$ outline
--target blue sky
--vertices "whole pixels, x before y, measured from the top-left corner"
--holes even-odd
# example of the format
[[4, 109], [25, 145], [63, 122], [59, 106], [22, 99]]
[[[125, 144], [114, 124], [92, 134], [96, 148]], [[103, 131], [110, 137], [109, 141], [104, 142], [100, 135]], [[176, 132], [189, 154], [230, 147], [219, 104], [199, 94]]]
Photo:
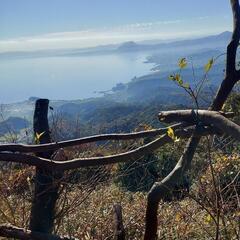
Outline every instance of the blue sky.
[[232, 20], [229, 0], [0, 0], [0, 51], [31, 50], [54, 48], [87, 47], [102, 44], [117, 43], [132, 40], [138, 41], [148, 39], [163, 39], [186, 38], [218, 33], [232, 29]]

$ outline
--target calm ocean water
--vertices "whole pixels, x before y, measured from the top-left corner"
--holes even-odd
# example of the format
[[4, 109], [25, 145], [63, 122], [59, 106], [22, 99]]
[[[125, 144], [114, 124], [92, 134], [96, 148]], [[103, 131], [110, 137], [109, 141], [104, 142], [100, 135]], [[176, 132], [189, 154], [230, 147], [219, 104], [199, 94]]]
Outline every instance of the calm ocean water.
[[149, 73], [154, 64], [145, 64], [146, 56], [147, 55], [135, 53], [126, 53], [128, 54], [92, 56], [66, 57], [33, 58], [23, 59], [0, 60], [0, 82], [1, 86], [0, 103], [4, 103], [20, 101], [27, 99], [31, 96], [44, 97], [51, 99], [79, 99], [98, 96], [99, 94], [95, 93], [95, 91], [103, 91], [111, 89], [115, 85], [120, 82], [125, 83], [130, 81], [135, 76], [140, 76]]

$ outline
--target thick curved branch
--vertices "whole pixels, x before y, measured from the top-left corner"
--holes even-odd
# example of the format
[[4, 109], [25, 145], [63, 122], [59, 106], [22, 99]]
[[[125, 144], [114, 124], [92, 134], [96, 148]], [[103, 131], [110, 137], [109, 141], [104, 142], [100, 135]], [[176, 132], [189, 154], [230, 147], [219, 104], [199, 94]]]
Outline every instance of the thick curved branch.
[[[240, 25], [240, 11], [239, 2], [236, 0], [231, 0], [231, 4], [233, 11], [233, 24], [234, 32], [233, 30], [232, 40], [229, 45], [229, 48], [232, 41], [232, 52], [235, 53], [235, 57], [233, 54], [232, 59], [230, 55], [231, 52], [231, 49], [229, 49], [229, 57], [228, 57], [227, 61], [230, 71], [230, 67], [232, 64], [232, 71], [236, 72], [235, 73], [235, 81], [238, 81], [240, 78], [240, 70], [236, 70], [235, 65], [236, 67], [236, 54], [239, 43], [240, 37], [240, 29], [239, 31]], [[235, 61], [231, 63], [231, 59], [233, 61]], [[235, 51], [234, 50], [235, 48]]]
[[18, 239], [25, 240], [66, 240], [78, 240], [77, 238], [73, 238], [63, 237], [55, 235], [45, 234], [40, 232], [36, 232], [28, 230], [14, 226], [10, 225], [0, 225], [0, 236], [2, 237]]
[[[106, 134], [98, 135], [70, 140], [50, 143], [38, 145], [34, 145], [14, 144], [4, 144], [0, 145], [0, 152], [6, 151], [11, 152], [32, 153], [44, 152], [49, 151], [57, 150], [61, 148], [69, 147], [89, 143], [100, 141], [113, 140], [128, 140], [141, 138], [148, 137], [153, 137], [166, 133], [167, 129], [168, 128], [158, 128], [160, 129], [155, 129], [146, 131], [142, 131], [133, 133], [113, 134]], [[184, 127], [189, 126], [189, 124], [185, 124], [179, 123], [172, 126], [170, 126], [174, 129], [176, 129]]]
[[144, 240], [153, 240], [157, 239], [156, 235], [157, 231], [158, 221], [157, 217], [158, 215], [158, 206], [161, 199], [163, 200], [170, 195], [175, 186], [180, 182], [182, 178], [184, 173], [190, 166], [195, 150], [192, 146], [196, 145], [198, 142], [198, 135], [199, 133], [197, 129], [189, 140], [183, 154], [173, 170], [160, 182], [155, 182], [148, 194], [146, 216], [146, 220], [145, 233]]
[[237, 0], [230, 0], [231, 5], [232, 9], [233, 19], [233, 29], [232, 38], [227, 48], [226, 70], [226, 75], [217, 93], [216, 97], [215, 97], [211, 106], [210, 110], [220, 111], [222, 107], [227, 98], [232, 90], [235, 84], [239, 81], [240, 77], [240, 72], [236, 70], [236, 57], [237, 49], [239, 44], [240, 36], [240, 10], [239, 1]]
[[[68, 170], [83, 167], [95, 166], [111, 164], [129, 161], [137, 159], [148, 153], [152, 152], [156, 150], [160, 147], [167, 143], [169, 143], [173, 141], [166, 133], [157, 139], [145, 145], [130, 151], [120, 154], [112, 155], [101, 157], [83, 158], [79, 158], [66, 161], [59, 161], [48, 159], [43, 158], [35, 156], [17, 153], [0, 153], [0, 161], [10, 162], [14, 162], [49, 169], [53, 169], [59, 171]], [[178, 137], [187, 138], [191, 136], [193, 129], [180, 129], [175, 131]], [[210, 128], [202, 129], [201, 134], [215, 134], [218, 132], [215, 130]]]
[[159, 112], [158, 117], [161, 122], [167, 123], [178, 122], [178, 121], [185, 122], [185, 124], [192, 124], [192, 125], [200, 123], [202, 117], [205, 116], [213, 116], [217, 117], [220, 116], [227, 119], [228, 118], [232, 118], [236, 115], [232, 112], [226, 112], [226, 113], [219, 111], [204, 110], [196, 109], [185, 109], [183, 110], [177, 110], [163, 111]]
[[230, 76], [231, 75], [235, 75], [236, 73], [236, 54], [239, 43], [240, 37], [240, 33], [239, 29], [240, 23], [240, 9], [238, 0], [230, 0], [231, 4], [233, 16], [233, 31], [232, 38], [228, 46], [227, 51], [226, 73], [226, 75]]
[[177, 110], [175, 111], [163, 111], [159, 113], [159, 119], [164, 122], [169, 123], [176, 121], [178, 121], [190, 123], [194, 124], [210, 125], [218, 129], [225, 134], [226, 134], [234, 138], [239, 141], [240, 141], [240, 126], [233, 122], [228, 119], [218, 112], [217, 111], [199, 110]]

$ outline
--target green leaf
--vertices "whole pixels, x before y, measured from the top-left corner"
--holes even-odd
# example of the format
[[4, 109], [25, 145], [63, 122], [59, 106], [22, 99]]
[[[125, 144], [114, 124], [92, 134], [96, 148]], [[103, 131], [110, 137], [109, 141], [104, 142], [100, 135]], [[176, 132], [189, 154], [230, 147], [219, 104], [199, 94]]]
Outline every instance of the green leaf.
[[182, 82], [182, 79], [180, 74], [176, 74], [175, 76], [175, 80], [178, 82]]
[[212, 67], [214, 62], [213, 58], [211, 58], [205, 66], [204, 66], [206, 74], [208, 72], [209, 72]]
[[176, 74], [175, 77], [176, 82], [181, 86], [183, 85], [183, 81], [180, 74]]
[[175, 81], [175, 76], [174, 75], [170, 75], [168, 78], [170, 79], [168, 80], [172, 80]]
[[191, 86], [187, 83], [184, 83], [182, 78], [180, 74], [174, 74], [176, 75], [171, 75], [169, 76], [169, 80], [171, 80], [177, 82], [178, 85], [187, 89], [191, 88], [189, 87]]
[[185, 89], [189, 89], [190, 87], [189, 83], [186, 83], [182, 85]]
[[187, 65], [187, 63], [186, 58], [181, 58], [178, 63], [178, 66], [181, 68], [179, 69], [184, 69]]

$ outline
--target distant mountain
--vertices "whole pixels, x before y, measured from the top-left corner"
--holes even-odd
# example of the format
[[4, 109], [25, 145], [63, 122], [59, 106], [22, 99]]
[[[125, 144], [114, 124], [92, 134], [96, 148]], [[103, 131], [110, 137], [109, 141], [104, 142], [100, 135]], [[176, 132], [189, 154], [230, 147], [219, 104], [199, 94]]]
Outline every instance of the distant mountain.
[[142, 45], [137, 44], [136, 42], [130, 41], [128, 42], [126, 42], [122, 44], [118, 47], [117, 51], [121, 52], [121, 51], [125, 52], [125, 51], [129, 52], [130, 51], [138, 51], [142, 49]]
[[214, 35], [195, 39], [183, 40], [178, 41], [174, 41], [167, 43], [145, 44], [139, 44], [135, 42], [129, 41], [131, 42], [126, 42], [121, 45], [118, 47], [118, 51], [145, 51], [156, 50], [166, 48], [172, 48], [188, 46], [189, 47], [199, 45], [203, 48], [209, 48], [214, 46], [216, 48], [220, 46], [222, 47], [226, 45], [229, 41], [231, 38], [232, 33], [228, 31], [226, 31], [216, 35]]
[[73, 56], [71, 57], [78, 56], [94, 55], [111, 54], [121, 54], [121, 53], [138, 51], [139, 52], [148, 52], [155, 51], [163, 49], [185, 47], [194, 47], [198, 46], [202, 48], [223, 47], [228, 43], [231, 37], [231, 32], [226, 31], [217, 35], [214, 35], [195, 39], [191, 39], [178, 41], [172, 41], [168, 43], [147, 44], [138, 43], [131, 41], [120, 44], [116, 44], [100, 46], [88, 48], [78, 49], [62, 49], [50, 50], [28, 51], [8, 52], [0, 53], [0, 59], [23, 58], [27, 58], [54, 57]]
[[231, 38], [232, 33], [228, 31], [226, 31], [217, 35], [213, 35], [196, 39], [185, 40], [168, 43], [164, 44], [159, 44], [162, 45], [170, 45], [173, 47], [191, 45], [200, 45], [198, 44], [207, 45], [213, 45], [218, 46], [219, 44], [223, 45], [222, 44], [226, 45], [229, 41]]
[[18, 133], [21, 129], [28, 128], [30, 124], [28, 121], [22, 118], [18, 117], [9, 117], [8, 119], [1, 122], [0, 123], [0, 135], [2, 135], [13, 132], [16, 133]]

